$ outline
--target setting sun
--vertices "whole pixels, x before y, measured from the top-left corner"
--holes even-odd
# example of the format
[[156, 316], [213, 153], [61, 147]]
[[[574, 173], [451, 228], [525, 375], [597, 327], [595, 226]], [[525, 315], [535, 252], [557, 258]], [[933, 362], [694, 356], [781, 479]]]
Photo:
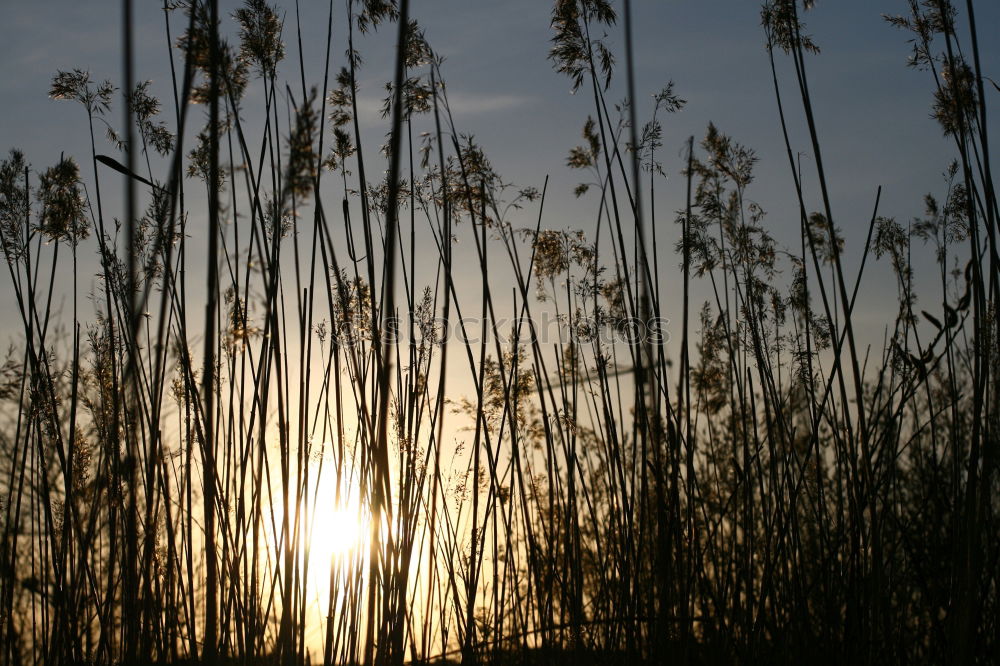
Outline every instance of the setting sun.
[[[292, 536], [292, 548], [297, 554], [301, 564], [309, 563], [308, 596], [325, 597], [330, 567], [344, 564], [362, 540], [365, 532], [363, 527], [366, 522], [356, 488], [342, 478], [339, 482], [331, 468], [310, 464], [304, 498], [299, 505], [298, 511], [292, 510], [296, 517], [289, 526]], [[280, 543], [284, 516], [283, 504], [279, 490], [275, 489], [272, 495], [271, 510], [273, 522], [269, 521], [266, 527], [273, 545]], [[297, 487], [298, 481], [294, 478], [290, 487]]]
[[[288, 526], [290, 541], [300, 579], [301, 602], [305, 613], [305, 645], [308, 650], [318, 654], [322, 650], [327, 616], [332, 602], [335, 608], [346, 604], [345, 589], [347, 574], [363, 555], [359, 549], [365, 540], [368, 521], [360, 499], [357, 485], [349, 481], [346, 474], [338, 475], [333, 465], [311, 462], [307, 468], [307, 477], [301, 486], [297, 477], [291, 478], [289, 488], [302, 488], [303, 496], [296, 511], [292, 496], [289, 503], [293, 519]], [[280, 488], [272, 488], [270, 517], [266, 520], [262, 531], [272, 557], [270, 566], [282, 571], [286, 566], [283, 537], [284, 503]], [[331, 599], [331, 589], [336, 591]]]
[[311, 566], [318, 565], [327, 569], [333, 563], [335, 558], [343, 558], [351, 553], [360, 542], [363, 534], [361, 508], [357, 498], [357, 493], [341, 488], [338, 494], [338, 485], [332, 474], [320, 474], [316, 472], [314, 476], [316, 487], [310, 490], [310, 496], [307, 535]]

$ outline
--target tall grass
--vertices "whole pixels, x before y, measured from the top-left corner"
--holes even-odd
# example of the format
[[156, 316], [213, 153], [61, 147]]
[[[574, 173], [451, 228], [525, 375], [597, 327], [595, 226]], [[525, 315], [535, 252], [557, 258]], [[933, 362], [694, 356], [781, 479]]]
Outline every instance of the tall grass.
[[[253, 0], [227, 18], [214, 0], [163, 3], [165, 38], [172, 47], [172, 119], [135, 74], [130, 1], [124, 1], [123, 91], [78, 69], [56, 74], [50, 95], [79, 103], [92, 148], [83, 171], [71, 156], [39, 172], [15, 149], [0, 166], [0, 236], [22, 331], [2, 366], [3, 431], [0, 641], [4, 663], [660, 663], [993, 663], [1000, 649], [997, 447], [1000, 373], [998, 209], [991, 168], [987, 102], [973, 4], [910, 0], [890, 22], [910, 33], [914, 64], [929, 71], [936, 118], [957, 149], [942, 192], [926, 196], [926, 217], [905, 226], [874, 207], [864, 247], [844, 246], [807, 72], [817, 47], [804, 32], [802, 2], [771, 0], [761, 10], [800, 232], [797, 246], [780, 247], [751, 195], [757, 155], [713, 125], [687, 144], [685, 201], [665, 201], [658, 190], [664, 119], [685, 105], [671, 83], [655, 96], [652, 118], [640, 126], [635, 104], [607, 104], [615, 59], [604, 37], [622, 12], [628, 98], [636, 99], [630, 2], [556, 0], [551, 60], [589, 100], [582, 142], [567, 157], [597, 215], [586, 230], [548, 229], [552, 192], [507, 184], [450, 111], [442, 64], [403, 0], [329, 2], [322, 81], [307, 82], [299, 4], [287, 12]], [[388, 25], [395, 25], [396, 60], [385, 108], [389, 132], [382, 156], [361, 138], [375, 120], [359, 113], [360, 43]], [[871, 347], [854, 309], [873, 261], [889, 262], [899, 289], [881, 349]], [[332, 556], [321, 553], [345, 511], [362, 527], [355, 541]], [[96, 252], [100, 277], [88, 303], [79, 303], [80, 252]], [[932, 283], [917, 311], [916, 271], [935, 274]], [[124, 202], [101, 198], [110, 177], [123, 180]], [[681, 313], [667, 311], [667, 288], [680, 290]], [[123, 102], [127, 127], [113, 128], [109, 112]], [[788, 126], [806, 127], [807, 145], [794, 145]], [[71, 313], [52, 305], [68, 294]], [[339, 72], [332, 54], [346, 48]]]

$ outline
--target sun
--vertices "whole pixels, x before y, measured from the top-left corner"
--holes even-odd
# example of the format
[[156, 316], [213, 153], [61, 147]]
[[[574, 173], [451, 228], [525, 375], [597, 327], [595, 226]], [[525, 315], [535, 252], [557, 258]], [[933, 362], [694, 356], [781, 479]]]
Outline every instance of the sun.
[[311, 498], [309, 503], [307, 535], [311, 566], [319, 566], [327, 569], [353, 553], [363, 539], [363, 519], [360, 504], [357, 500], [357, 494], [338, 487], [334, 479], [318, 478], [316, 487], [310, 492]]
[[[348, 476], [329, 466], [309, 464], [307, 482], [300, 487], [296, 478], [291, 478], [292, 495], [301, 492], [301, 498], [293, 510], [294, 516], [290, 528], [299, 568], [308, 571], [305, 583], [307, 596], [326, 598], [331, 570], [350, 566], [352, 557], [360, 552], [367, 535], [368, 520], [360, 499], [357, 484], [350, 482]], [[273, 490], [271, 497], [270, 509], [271, 517], [265, 526], [269, 551], [277, 558], [281, 558], [281, 548], [275, 548], [280, 541], [284, 516], [283, 505], [278, 490]]]
[[[289, 502], [293, 517], [289, 526], [300, 588], [297, 594], [305, 614], [305, 642], [310, 651], [322, 651], [325, 633], [324, 629], [331, 605], [340, 606], [347, 602], [347, 582], [351, 575], [364, 561], [370, 521], [360, 497], [359, 486], [349, 469], [339, 469], [329, 461], [314, 461], [304, 469], [308, 475], [300, 485], [298, 476], [293, 476], [289, 481], [290, 495], [300, 497]], [[282, 539], [284, 520], [283, 499], [279, 488], [271, 488], [270, 514], [262, 528], [270, 572], [285, 566]]]

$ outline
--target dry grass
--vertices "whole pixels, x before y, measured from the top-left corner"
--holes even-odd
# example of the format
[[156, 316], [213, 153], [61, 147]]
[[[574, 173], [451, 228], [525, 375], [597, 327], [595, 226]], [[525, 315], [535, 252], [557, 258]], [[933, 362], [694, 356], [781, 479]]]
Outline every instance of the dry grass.
[[[164, 4], [166, 39], [176, 44], [171, 115], [125, 67], [129, 125], [101, 137], [120, 92], [80, 71], [59, 72], [50, 93], [82, 105], [92, 155], [38, 172], [15, 150], [0, 166], [0, 234], [23, 336], [3, 365], [0, 621], [2, 663], [639, 663], [992, 663], [1000, 650], [997, 455], [1000, 372], [998, 211], [972, 2], [914, 1], [895, 24], [911, 33], [916, 65], [926, 65], [936, 92], [933, 112], [957, 150], [944, 191], [926, 199], [926, 217], [906, 226], [874, 210], [865, 247], [844, 247], [827, 183], [806, 70], [816, 46], [802, 31], [802, 2], [771, 0], [763, 8], [763, 37], [773, 60], [789, 59], [795, 79], [773, 78], [780, 123], [802, 118], [810, 144], [786, 145], [801, 233], [798, 247], [780, 247], [751, 196], [756, 154], [710, 124], [703, 140], [688, 143], [686, 202], [659, 200], [661, 123], [685, 105], [670, 84], [655, 98], [655, 115], [641, 126], [631, 105], [617, 116], [604, 99], [615, 59], [598, 36], [624, 22], [626, 87], [634, 100], [630, 7], [601, 0], [558, 0], [553, 6], [553, 65], [593, 102], [580, 146], [568, 153], [599, 213], [587, 232], [546, 229], [551, 192], [507, 185], [475, 142], [458, 131], [442, 85], [442, 65], [403, 1], [367, 0], [328, 10], [327, 70], [309, 87], [301, 57], [298, 5], [286, 12], [252, 0], [232, 17], [219, 16], [216, 1]], [[397, 59], [385, 109], [390, 131], [384, 159], [362, 140], [357, 57], [332, 72], [333, 23], [346, 20], [350, 54], [377, 27], [397, 29]], [[900, 294], [881, 351], [862, 346], [854, 309], [872, 261], [891, 264]], [[353, 547], [320, 557], [339, 508], [355, 512], [364, 531]], [[77, 303], [80, 252], [97, 252], [100, 285], [89, 302]], [[939, 289], [916, 306], [916, 271], [939, 273]], [[251, 86], [264, 100], [255, 134], [244, 125]], [[125, 202], [103, 201], [100, 184], [124, 178]], [[661, 288], [682, 288], [682, 313], [665, 312]], [[559, 316], [558, 336], [537, 328], [547, 315]], [[52, 302], [65, 292], [73, 311], [56, 313]], [[921, 245], [933, 248], [934, 263], [913, 260]], [[862, 266], [854, 277], [843, 271], [847, 252]], [[793, 157], [804, 148], [813, 156], [809, 173]], [[123, 61], [134, 56], [126, 19]]]

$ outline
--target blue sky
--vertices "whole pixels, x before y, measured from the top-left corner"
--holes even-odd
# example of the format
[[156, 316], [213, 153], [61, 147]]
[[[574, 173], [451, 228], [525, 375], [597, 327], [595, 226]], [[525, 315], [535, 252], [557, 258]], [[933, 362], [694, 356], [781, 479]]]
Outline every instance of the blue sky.
[[[955, 152], [930, 116], [931, 84], [930, 74], [906, 68], [907, 35], [889, 26], [880, 15], [906, 12], [904, 0], [820, 0], [804, 20], [823, 53], [809, 58], [810, 79], [837, 221], [847, 235], [847, 266], [856, 262], [878, 185], [883, 186], [881, 213], [905, 221], [921, 213], [924, 193], [942, 191], [941, 173]], [[596, 198], [573, 199], [572, 189], [581, 177], [564, 166], [568, 150], [579, 142], [580, 129], [592, 107], [587, 94], [571, 95], [569, 80], [554, 72], [548, 59], [551, 3], [540, 0], [423, 0], [410, 3], [432, 46], [446, 58], [444, 71], [459, 130], [474, 134], [506, 181], [539, 187], [547, 174], [551, 179], [545, 227], [592, 227]], [[649, 112], [650, 96], [671, 79], [688, 104], [682, 112], [665, 120], [662, 159], [669, 179], [660, 186], [658, 229], [674, 235], [673, 213], [683, 206], [682, 150], [688, 136], [702, 137], [709, 120], [738, 141], [755, 149], [760, 160], [749, 196], [769, 213], [766, 223], [778, 239], [793, 242], [799, 223], [778, 121], [757, 1], [748, 0], [635, 0], [638, 113], [642, 123]], [[0, 81], [0, 150], [19, 146], [37, 168], [53, 164], [62, 151], [84, 161], [89, 152], [82, 109], [46, 98], [49, 82], [57, 69], [87, 68], [95, 78], [120, 81], [120, 3], [10, 0], [4, 4], [0, 35], [0, 61], [5, 63]], [[153, 91], [168, 99], [167, 45], [158, 1], [137, 1], [137, 76], [153, 80]], [[362, 109], [376, 109], [390, 74], [394, 29], [386, 28], [358, 42], [366, 63], [361, 73]], [[321, 83], [326, 18], [325, 2], [301, 2], [307, 81]], [[978, 2], [977, 7], [985, 73], [1000, 80], [1000, 50], [991, 38], [1000, 26], [1000, 2]], [[789, 78], [785, 80], [794, 143], [809, 170], [809, 146]], [[297, 82], [294, 42], [294, 3], [286, 6], [284, 77]], [[896, 298], [891, 281], [875, 279], [866, 309], [884, 321], [885, 298]], [[344, 64], [343, 2], [336, 3], [333, 69]], [[617, 47], [619, 76], [608, 101], [624, 98], [620, 25], [608, 37]], [[377, 143], [386, 131], [386, 122], [374, 115], [362, 119]], [[817, 189], [806, 192], [810, 209], [820, 209]], [[228, 14], [241, 3], [221, 2], [222, 14]], [[987, 86], [992, 105], [1000, 104], [1000, 93]], [[677, 259], [666, 254], [658, 259], [671, 267]], [[108, 120], [120, 125], [118, 110]], [[175, 37], [180, 28], [179, 16], [174, 19]], [[106, 143], [98, 152], [113, 152]]]

